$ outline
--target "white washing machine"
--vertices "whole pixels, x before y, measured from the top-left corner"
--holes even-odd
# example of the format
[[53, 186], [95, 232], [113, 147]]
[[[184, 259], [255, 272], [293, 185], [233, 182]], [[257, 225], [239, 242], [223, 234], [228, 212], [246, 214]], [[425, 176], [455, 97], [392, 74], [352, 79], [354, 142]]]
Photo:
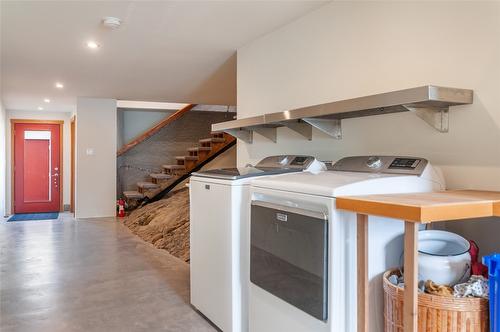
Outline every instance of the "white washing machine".
[[248, 331], [248, 279], [242, 276], [248, 276], [249, 238], [248, 210], [249, 202], [249, 183], [253, 178], [302, 171], [317, 172], [325, 170], [327, 166], [310, 156], [281, 155], [264, 158], [254, 167], [247, 167], [231, 169], [217, 169], [193, 174], [190, 181], [190, 230], [191, 304], [223, 331], [244, 332]]
[[[344, 158], [333, 165], [328, 171], [315, 174], [305, 173], [253, 180], [251, 187], [250, 277], [249, 300], [249, 331], [254, 332], [278, 331], [297, 332], [347, 332], [356, 331], [356, 275], [356, 215], [335, 209], [335, 197], [339, 196], [430, 191], [441, 190], [445, 188], [441, 173], [422, 158], [404, 157], [361, 157]], [[369, 217], [369, 251], [370, 331], [383, 331], [383, 295], [381, 274], [390, 268], [400, 265], [402, 257], [404, 224], [398, 220], [383, 218]]]

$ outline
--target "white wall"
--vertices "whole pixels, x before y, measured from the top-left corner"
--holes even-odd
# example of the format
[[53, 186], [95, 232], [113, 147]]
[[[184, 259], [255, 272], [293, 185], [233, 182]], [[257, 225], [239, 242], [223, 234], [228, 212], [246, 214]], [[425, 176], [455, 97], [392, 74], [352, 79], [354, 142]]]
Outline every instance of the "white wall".
[[70, 204], [70, 181], [71, 177], [70, 158], [71, 158], [70, 153], [71, 148], [70, 143], [70, 123], [71, 113], [59, 112], [31, 111], [17, 111], [7, 110], [6, 133], [6, 140], [7, 144], [6, 149], [7, 170], [6, 187], [6, 208], [7, 214], [12, 213], [11, 208], [12, 199], [11, 194], [11, 156], [11, 127], [10, 120], [15, 119], [53, 120], [60, 120], [64, 121], [63, 130], [63, 158], [62, 162], [63, 172], [63, 204], [66, 205]]
[[76, 131], [76, 166], [75, 217], [81, 218], [114, 216], [116, 212], [116, 167], [117, 135], [117, 121], [116, 100], [110, 99], [88, 98], [78, 98], [77, 102]]
[[[425, 157], [443, 168], [449, 188], [473, 188], [500, 191], [500, 2], [333, 2], [245, 46], [238, 50], [238, 118], [349, 98], [430, 84], [474, 89], [474, 105], [453, 107], [450, 112], [450, 133], [440, 134], [410, 112], [353, 119], [343, 120], [343, 140], [336, 141], [316, 131], [311, 142], [285, 128], [279, 128], [277, 145], [255, 134], [253, 145], [238, 142], [238, 165], [254, 162], [267, 155], [281, 153], [301, 153], [315, 155], [322, 159], [333, 160], [349, 155], [366, 154], [412, 155]], [[500, 249], [498, 243], [479, 239], [484, 251]], [[500, 223], [492, 223], [488, 225], [500, 233]]]
[[6, 215], [6, 169], [6, 142], [7, 134], [6, 127], [7, 115], [1, 100], [0, 101], [0, 218]]
[[166, 110], [161, 111], [149, 110], [140, 110], [118, 109], [118, 139], [117, 146], [120, 147], [140, 135], [166, 117], [176, 111], [174, 110], [170, 111]]

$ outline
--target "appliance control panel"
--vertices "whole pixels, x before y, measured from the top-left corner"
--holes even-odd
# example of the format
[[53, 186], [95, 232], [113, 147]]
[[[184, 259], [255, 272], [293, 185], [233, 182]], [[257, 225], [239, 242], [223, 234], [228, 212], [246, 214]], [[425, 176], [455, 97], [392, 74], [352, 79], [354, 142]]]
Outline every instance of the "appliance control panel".
[[408, 169], [412, 170], [416, 168], [420, 162], [420, 159], [410, 158], [395, 158], [391, 164], [389, 166], [390, 169]]
[[375, 173], [394, 174], [421, 175], [428, 163], [428, 161], [424, 158], [400, 156], [355, 156], [351, 157], [347, 157], [340, 160], [330, 167], [328, 170], [352, 172], [362, 172]]
[[311, 156], [293, 155], [280, 155], [276, 156], [270, 156], [263, 159], [254, 167], [261, 168], [286, 168], [307, 169], [315, 160], [315, 158]]

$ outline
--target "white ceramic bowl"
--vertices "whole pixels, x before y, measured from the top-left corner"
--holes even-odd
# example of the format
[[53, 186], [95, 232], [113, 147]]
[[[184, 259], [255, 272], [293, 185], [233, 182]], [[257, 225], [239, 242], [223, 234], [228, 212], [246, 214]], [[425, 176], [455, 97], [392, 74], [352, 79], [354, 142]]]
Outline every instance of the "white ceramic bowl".
[[457, 234], [449, 232], [436, 230], [425, 230], [419, 232], [419, 241], [418, 246], [419, 254], [418, 258], [419, 276], [419, 280], [431, 280], [437, 284], [453, 286], [458, 283], [466, 282], [470, 276], [471, 258], [469, 253], [470, 245], [468, 241]]

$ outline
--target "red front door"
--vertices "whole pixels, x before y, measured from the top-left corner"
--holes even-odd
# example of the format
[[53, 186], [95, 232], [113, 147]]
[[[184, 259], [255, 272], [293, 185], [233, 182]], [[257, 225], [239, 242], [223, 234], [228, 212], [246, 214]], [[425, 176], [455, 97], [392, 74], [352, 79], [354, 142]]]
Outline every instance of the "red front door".
[[14, 123], [14, 131], [14, 213], [49, 212], [60, 211], [60, 124], [24, 123]]

